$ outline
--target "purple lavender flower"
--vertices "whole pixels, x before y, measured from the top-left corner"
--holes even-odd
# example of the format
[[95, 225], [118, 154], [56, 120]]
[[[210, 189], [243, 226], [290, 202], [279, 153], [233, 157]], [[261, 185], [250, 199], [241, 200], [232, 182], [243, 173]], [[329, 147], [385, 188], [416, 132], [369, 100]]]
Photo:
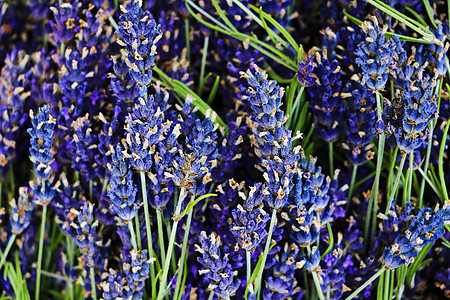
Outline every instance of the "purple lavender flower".
[[322, 290], [324, 294], [329, 293], [330, 295], [330, 299], [336, 300], [338, 299], [342, 299], [344, 292], [349, 291], [349, 288], [345, 286], [346, 277], [348, 270], [353, 264], [351, 255], [346, 253], [344, 249], [341, 245], [337, 245], [325, 257], [323, 261], [324, 262], [321, 274], [323, 282], [321, 285]]
[[310, 51], [311, 52], [307, 60], [311, 61], [313, 67], [312, 76], [315, 80], [315, 84], [311, 86], [308, 90], [311, 98], [310, 103], [314, 115], [315, 129], [322, 138], [328, 142], [332, 142], [336, 140], [341, 133], [344, 121], [343, 114], [344, 109], [342, 96], [341, 95], [342, 83], [341, 79], [342, 71], [337, 60], [332, 60], [328, 58], [327, 50], [323, 50], [322, 53]]
[[398, 235], [393, 244], [384, 249], [382, 259], [383, 264], [386, 269], [395, 269], [404, 264], [408, 265], [414, 261], [414, 257], [417, 257], [419, 251], [426, 245], [433, 244], [438, 239], [442, 237], [445, 231], [442, 227], [450, 221], [450, 216], [449, 203], [447, 203], [441, 208], [437, 207], [434, 211], [430, 208], [422, 208], [412, 220], [410, 225], [404, 234]]
[[285, 297], [292, 297], [292, 299], [302, 299], [303, 291], [297, 285], [297, 281], [295, 277], [295, 271], [302, 268], [305, 262], [300, 260], [299, 249], [295, 243], [290, 244], [286, 243], [283, 249], [275, 255], [275, 263], [273, 267], [272, 275], [267, 278], [265, 287], [263, 291], [264, 299], [285, 299]]
[[174, 159], [172, 165], [172, 169], [165, 173], [169, 177], [174, 181], [175, 185], [185, 188], [193, 195], [199, 195], [203, 193], [207, 184], [212, 180], [210, 172], [211, 168], [217, 164], [216, 159], [218, 155], [217, 146], [217, 132], [216, 134], [217, 125], [214, 125], [216, 114], [209, 111], [203, 121], [194, 116], [196, 109], [192, 109], [192, 98], [188, 97], [184, 106], [178, 108], [187, 113], [185, 119], [180, 115], [178, 116], [182, 134], [185, 136], [185, 144], [182, 149], [178, 150], [178, 154]]
[[105, 300], [120, 299], [143, 299], [145, 282], [149, 278], [151, 261], [147, 259], [147, 250], [143, 250], [141, 253], [131, 249], [129, 257], [125, 258], [123, 264], [123, 271], [118, 273], [111, 268], [108, 275], [108, 279], [102, 282], [101, 286], [103, 290], [103, 296]]
[[89, 268], [94, 267], [94, 257], [97, 253], [98, 241], [97, 232], [96, 234], [97, 221], [94, 221], [93, 204], [88, 202], [86, 202], [82, 205], [80, 210], [72, 209], [71, 208], [70, 212], [73, 216], [73, 220], [70, 225], [76, 230], [76, 234], [73, 238], [74, 242], [78, 245], [82, 254], [86, 260], [86, 264]]
[[29, 196], [28, 187], [20, 187], [19, 190], [19, 198], [17, 202], [13, 199], [10, 203], [12, 210], [11, 209], [10, 221], [12, 230], [12, 234], [19, 235], [30, 225], [33, 209], [34, 211], [35, 203]]
[[31, 137], [30, 144], [30, 159], [34, 164], [34, 168], [37, 176], [43, 180], [47, 180], [50, 176], [51, 170], [51, 164], [53, 161], [53, 147], [52, 149], [53, 135], [56, 121], [50, 114], [49, 107], [45, 104], [39, 111], [38, 116], [34, 116], [33, 110], [29, 112], [33, 127], [27, 130]]
[[[399, 148], [404, 152], [408, 153], [420, 147], [426, 140], [428, 133], [428, 123], [435, 118], [437, 114], [437, 95], [433, 94], [436, 84], [436, 75], [432, 77], [425, 70], [427, 64], [420, 65], [413, 59], [409, 59], [397, 72], [396, 82], [398, 86], [393, 101], [386, 106], [386, 118], [389, 122], [387, 127], [389, 132], [394, 134]], [[421, 59], [420, 53], [415, 52], [415, 58]]]
[[1, 70], [0, 81], [0, 170], [0, 174], [6, 166], [15, 156], [16, 140], [24, 123], [28, 118], [25, 110], [25, 106], [30, 96], [29, 83], [30, 72], [26, 70], [29, 66], [30, 56], [23, 51], [13, 50], [5, 57], [4, 65]]
[[371, 21], [366, 21], [360, 26], [366, 35], [365, 41], [359, 44], [356, 51], [358, 56], [356, 63], [362, 68], [363, 80], [362, 84], [375, 91], [382, 91], [388, 79], [390, 73], [395, 69], [396, 61], [396, 49], [398, 42], [398, 37], [395, 36], [391, 39], [387, 39], [384, 35], [387, 31], [388, 27], [385, 24], [381, 29], [376, 18], [377, 17], [371, 17]]
[[220, 238], [213, 233], [208, 237], [204, 231], [199, 235], [201, 246], [196, 245], [196, 251], [200, 253], [202, 256], [197, 258], [198, 262], [202, 265], [204, 269], [199, 271], [200, 274], [204, 274], [210, 281], [210, 287], [220, 299], [227, 299], [235, 294], [240, 285], [241, 279], [234, 279], [235, 275], [229, 262], [228, 255], [222, 255], [220, 248]]
[[55, 21], [51, 20], [49, 22], [53, 32], [51, 36], [54, 41], [60, 43], [65, 43], [72, 40], [77, 32], [79, 32], [80, 28], [78, 24], [79, 19], [78, 14], [79, 10], [83, 4], [76, 0], [71, 3], [56, 3], [54, 7], [49, 8], [54, 14]]
[[302, 86], [308, 87], [312, 86], [316, 83], [318, 78], [317, 78], [316, 74], [313, 73], [314, 69], [313, 56], [309, 55], [304, 63], [303, 61], [299, 62], [299, 69], [297, 77], [299, 82]]
[[233, 220], [230, 230], [237, 240], [240, 246], [244, 249], [251, 252], [255, 251], [255, 248], [267, 237], [266, 224], [270, 219], [269, 215], [263, 210], [263, 201], [265, 197], [263, 189], [264, 187], [260, 183], [256, 183], [254, 186], [250, 187], [250, 191], [247, 196], [243, 193], [239, 194], [244, 200], [243, 206], [239, 204], [232, 212]]
[[136, 215], [140, 206], [142, 203], [140, 201], [136, 201], [137, 188], [133, 181], [131, 170], [129, 168], [124, 156], [124, 152], [119, 144], [116, 149], [112, 149], [112, 161], [108, 166], [111, 176], [110, 183], [111, 187], [107, 194], [111, 201], [110, 209], [122, 219], [128, 221], [132, 220]]
[[139, 98], [131, 112], [126, 118], [126, 124], [125, 128], [126, 134], [126, 140], [128, 147], [127, 156], [129, 164], [138, 172], [147, 172], [151, 169], [154, 159], [155, 149], [155, 145], [160, 142], [164, 138], [162, 134], [162, 125], [164, 117], [164, 113], [157, 106], [152, 95], [149, 98], [146, 103], [143, 98]]
[[155, 45], [161, 37], [161, 31], [159, 27], [152, 18], [148, 10], [144, 12], [142, 8], [142, 0], [132, 0], [130, 11], [121, 5], [122, 14], [120, 18], [118, 33], [121, 37], [117, 42], [126, 50], [125, 61], [132, 79], [142, 88], [141, 95], [147, 92], [146, 87], [150, 84], [152, 76], [151, 68], [154, 66], [155, 61], [156, 49]]

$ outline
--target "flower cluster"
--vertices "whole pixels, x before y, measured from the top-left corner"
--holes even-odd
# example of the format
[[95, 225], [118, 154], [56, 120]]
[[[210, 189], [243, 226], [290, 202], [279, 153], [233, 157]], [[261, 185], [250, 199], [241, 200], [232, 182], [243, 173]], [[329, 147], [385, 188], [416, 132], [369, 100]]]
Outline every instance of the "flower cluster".
[[236, 1], [48, 0], [0, 1], [0, 274], [0, 298], [137, 299], [369, 299], [374, 298], [441, 299], [449, 296], [450, 206], [448, 199], [449, 166], [448, 139], [449, 122], [448, 18], [443, 0], [429, 4], [419, 1], [288, 1], [250, 0]]
[[449, 204], [447, 203], [440, 209], [438, 205], [434, 211], [430, 208], [420, 210], [412, 220], [408, 228], [404, 233], [405, 234], [398, 235], [393, 244], [386, 248], [383, 252], [382, 261], [385, 268], [391, 269], [395, 269], [404, 264], [408, 265], [414, 261], [414, 257], [417, 257], [420, 250], [427, 245], [432, 244], [444, 234], [443, 226], [449, 223], [450, 217]]

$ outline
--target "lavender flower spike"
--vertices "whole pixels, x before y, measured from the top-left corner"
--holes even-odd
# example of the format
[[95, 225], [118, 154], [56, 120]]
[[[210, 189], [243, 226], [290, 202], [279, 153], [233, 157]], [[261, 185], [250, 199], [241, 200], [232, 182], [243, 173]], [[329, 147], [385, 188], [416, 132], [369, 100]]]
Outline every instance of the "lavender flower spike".
[[445, 232], [442, 226], [450, 224], [450, 202], [447, 201], [442, 208], [437, 207], [433, 212], [431, 208], [421, 209], [418, 213], [412, 220], [410, 225], [403, 235], [398, 235], [393, 244], [385, 249], [383, 253], [382, 260], [383, 264], [386, 269], [395, 269], [404, 264], [408, 265], [414, 261], [414, 257], [418, 257], [418, 253], [425, 245], [433, 244], [438, 239], [442, 237]]
[[150, 84], [152, 77], [152, 73], [151, 69], [155, 65], [156, 48], [155, 44], [158, 42], [162, 35], [160, 28], [156, 23], [148, 10], [144, 12], [142, 8], [142, 0], [134, 0], [131, 5], [131, 10], [129, 11], [122, 6], [119, 7], [123, 13], [120, 19], [118, 32], [122, 39], [118, 39], [118, 44], [123, 47], [126, 59], [125, 61], [129, 69], [129, 73], [131, 77], [136, 83], [144, 88], [142, 92], [146, 93], [146, 87]]
[[356, 62], [362, 69], [363, 79], [363, 85], [366, 85], [368, 89], [376, 91], [382, 91], [388, 79], [390, 73], [395, 67], [395, 59], [397, 55], [395, 50], [398, 43], [398, 37], [395, 36], [391, 39], [387, 39], [384, 35], [387, 31], [388, 27], [385, 24], [381, 29], [376, 18], [372, 16], [371, 21], [366, 21], [360, 26], [366, 35], [365, 41], [359, 44], [356, 50], [357, 55]]
[[54, 129], [56, 121], [50, 114], [49, 107], [46, 105], [39, 109], [39, 115], [35, 117], [33, 111], [30, 111], [31, 122], [33, 127], [26, 131], [31, 135], [30, 158], [34, 164], [34, 168], [37, 176], [44, 180], [48, 179], [50, 176], [51, 166], [50, 166], [53, 161], [53, 150], [52, 145]]
[[220, 238], [213, 233], [208, 237], [204, 231], [200, 233], [200, 240], [201, 246], [195, 245], [197, 250], [202, 256], [197, 259], [204, 269], [199, 271], [200, 275], [204, 275], [211, 281], [209, 286], [220, 299], [228, 299], [235, 294], [240, 285], [240, 279], [234, 280], [235, 273], [233, 271], [227, 255], [228, 254], [222, 255], [220, 248]]
[[133, 181], [131, 169], [128, 168], [128, 164], [125, 160], [124, 153], [121, 146], [119, 144], [116, 149], [112, 149], [112, 163], [107, 165], [111, 175], [110, 184], [110, 189], [108, 192], [108, 196], [111, 201], [110, 209], [115, 213], [123, 220], [129, 221], [133, 219], [138, 212], [138, 210], [142, 203], [136, 201], [137, 188]]

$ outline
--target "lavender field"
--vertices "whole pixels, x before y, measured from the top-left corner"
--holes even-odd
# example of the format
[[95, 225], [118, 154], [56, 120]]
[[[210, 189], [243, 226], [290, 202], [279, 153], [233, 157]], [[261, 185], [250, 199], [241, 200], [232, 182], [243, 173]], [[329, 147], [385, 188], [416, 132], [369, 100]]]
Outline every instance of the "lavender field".
[[448, 55], [450, 35], [450, 0], [23, 0], [0, 0], [0, 300], [150, 299], [154, 300], [237, 299], [253, 300], [450, 299], [450, 159], [448, 151], [450, 119], [450, 65]]

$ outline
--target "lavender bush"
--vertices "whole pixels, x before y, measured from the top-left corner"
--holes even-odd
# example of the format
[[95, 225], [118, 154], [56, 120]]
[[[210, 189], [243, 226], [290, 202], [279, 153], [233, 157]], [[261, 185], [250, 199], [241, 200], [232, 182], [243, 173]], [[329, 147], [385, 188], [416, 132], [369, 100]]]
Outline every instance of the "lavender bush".
[[447, 185], [450, 180], [449, 135], [449, 18], [445, 1], [414, 0], [314, 1], [274, 0], [146, 0], [0, 0], [0, 299], [209, 299], [450, 299], [450, 203]]

